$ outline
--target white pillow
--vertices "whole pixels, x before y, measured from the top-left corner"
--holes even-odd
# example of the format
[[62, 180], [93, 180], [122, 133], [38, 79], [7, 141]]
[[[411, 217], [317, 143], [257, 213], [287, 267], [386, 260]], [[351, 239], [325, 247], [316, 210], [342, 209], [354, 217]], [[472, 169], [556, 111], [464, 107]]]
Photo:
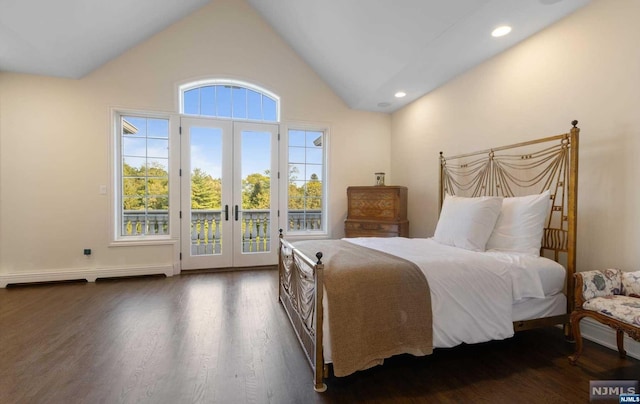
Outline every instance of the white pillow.
[[527, 253], [539, 256], [545, 221], [549, 215], [551, 204], [550, 194], [548, 190], [540, 194], [518, 197], [508, 197], [503, 199], [502, 208], [494, 229], [487, 243], [486, 248], [492, 250]]
[[453, 246], [474, 251], [485, 251], [485, 246], [499, 216], [502, 203], [502, 197], [479, 197], [469, 198], [446, 195], [434, 236], [434, 240], [442, 244]]

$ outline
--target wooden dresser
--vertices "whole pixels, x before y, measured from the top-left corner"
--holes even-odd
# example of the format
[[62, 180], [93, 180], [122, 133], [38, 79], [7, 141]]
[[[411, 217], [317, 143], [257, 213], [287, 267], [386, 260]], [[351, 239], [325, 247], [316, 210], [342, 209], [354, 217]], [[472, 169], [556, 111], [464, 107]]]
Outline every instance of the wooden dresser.
[[403, 186], [353, 186], [347, 188], [348, 206], [347, 218], [345, 222], [345, 237], [409, 237], [409, 223], [407, 219], [407, 188]]

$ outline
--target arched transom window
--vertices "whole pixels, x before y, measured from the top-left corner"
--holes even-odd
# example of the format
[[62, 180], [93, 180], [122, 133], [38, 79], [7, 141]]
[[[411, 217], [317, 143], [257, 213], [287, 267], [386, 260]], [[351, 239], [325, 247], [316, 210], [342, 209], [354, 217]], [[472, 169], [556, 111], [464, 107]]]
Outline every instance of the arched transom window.
[[180, 113], [188, 115], [207, 116], [211, 117], [270, 122], [278, 122], [280, 110], [279, 97], [265, 89], [248, 83], [234, 80], [225, 80], [220, 79], [193, 82], [180, 86]]

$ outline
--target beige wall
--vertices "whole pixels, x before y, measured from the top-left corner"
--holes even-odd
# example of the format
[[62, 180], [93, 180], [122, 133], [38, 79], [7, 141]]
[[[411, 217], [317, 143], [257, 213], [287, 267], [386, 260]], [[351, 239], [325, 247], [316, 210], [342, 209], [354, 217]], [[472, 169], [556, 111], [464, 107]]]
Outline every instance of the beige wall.
[[[625, 270], [638, 269], [640, 252], [640, 190], [636, 155], [640, 152], [640, 132], [634, 119], [640, 109], [640, 51], [635, 43], [640, 31], [634, 17], [640, 14], [640, 2], [629, 0], [596, 0], [567, 18], [402, 109], [391, 116], [350, 110], [244, 1], [218, 0], [136, 47], [79, 81], [0, 72], [0, 274], [83, 268], [173, 264], [174, 256], [172, 246], [109, 247], [111, 215], [108, 196], [98, 194], [99, 185], [110, 183], [109, 133], [111, 107], [177, 112], [176, 85], [196, 78], [225, 77], [256, 83], [282, 96], [282, 121], [313, 122], [330, 125], [330, 223], [333, 237], [341, 237], [345, 208], [345, 187], [355, 184], [371, 184], [374, 171], [387, 171], [387, 182], [409, 186], [412, 236], [432, 236], [437, 220], [438, 151], [454, 154], [568, 131], [572, 119], [580, 120], [581, 133], [578, 233], [578, 265], [581, 270], [605, 266], [618, 266]], [[93, 248], [92, 258], [82, 256], [82, 248]]]
[[640, 2], [633, 0], [594, 0], [589, 5], [508, 51], [488, 61], [392, 115], [392, 171], [396, 182], [409, 186], [412, 236], [432, 236], [437, 221], [438, 151], [450, 155], [568, 132], [571, 120], [578, 119], [581, 128], [579, 170], [577, 261], [579, 271], [614, 266], [626, 270], [640, 270], [640, 169], [638, 165], [640, 152], [640, 125], [637, 118], [640, 110], [640, 25], [636, 23], [640, 12]]
[[[100, 185], [110, 184], [110, 108], [117, 107], [158, 111], [177, 112], [177, 85], [195, 79], [221, 77], [238, 79], [259, 85], [281, 96], [283, 121], [320, 123], [330, 126], [330, 224], [335, 238], [343, 235], [343, 221], [346, 210], [346, 186], [354, 184], [371, 184], [376, 171], [390, 171], [390, 115], [350, 110], [243, 0], [217, 0], [139, 45], [79, 81], [0, 72], [0, 274], [144, 265], [172, 265], [175, 259], [172, 245], [109, 248], [112, 214], [109, 205], [112, 189], [105, 195], [98, 194]], [[93, 248], [91, 259], [82, 255], [83, 248]]]

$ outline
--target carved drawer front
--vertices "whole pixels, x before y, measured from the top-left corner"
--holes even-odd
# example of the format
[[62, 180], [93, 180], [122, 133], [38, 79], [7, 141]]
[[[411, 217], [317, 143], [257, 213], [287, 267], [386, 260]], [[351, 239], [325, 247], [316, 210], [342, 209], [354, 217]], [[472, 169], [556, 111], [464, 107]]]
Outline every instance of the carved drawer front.
[[345, 221], [345, 237], [395, 237], [399, 236], [408, 237], [407, 204], [407, 188], [400, 186], [356, 186], [347, 188], [348, 206], [347, 217]]
[[348, 218], [353, 219], [378, 220], [391, 221], [406, 220], [406, 203], [407, 191], [406, 187], [392, 186], [374, 186], [372, 187], [349, 187], [347, 191], [348, 199]]
[[385, 193], [373, 194], [364, 192], [360, 193], [356, 192], [352, 194], [350, 213], [352, 217], [375, 218], [385, 220], [393, 220], [397, 218], [398, 212], [396, 200], [396, 196], [391, 193]]
[[376, 222], [345, 222], [345, 229], [349, 230], [360, 231], [377, 231], [386, 232], [399, 233], [399, 224], [388, 224]]

